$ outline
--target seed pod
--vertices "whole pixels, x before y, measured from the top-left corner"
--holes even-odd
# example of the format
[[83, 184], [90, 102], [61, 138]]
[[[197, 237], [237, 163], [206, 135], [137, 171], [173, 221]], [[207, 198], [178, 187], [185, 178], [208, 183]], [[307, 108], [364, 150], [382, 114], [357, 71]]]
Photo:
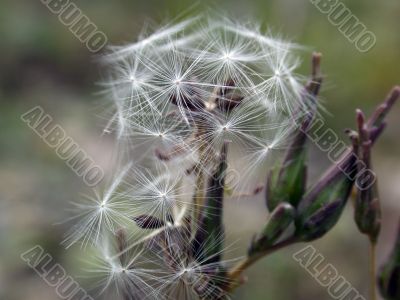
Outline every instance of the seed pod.
[[292, 141], [288, 148], [287, 152], [283, 161], [279, 168], [274, 168], [269, 174], [267, 178], [266, 191], [266, 203], [269, 211], [273, 211], [279, 203], [285, 202], [289, 203], [296, 208], [304, 194], [307, 181], [307, 168], [306, 164], [307, 150], [306, 141], [307, 143], [307, 132], [309, 127], [313, 120], [314, 112], [312, 111], [303, 116], [302, 124], [295, 129]]
[[[376, 177], [371, 178], [374, 181], [368, 180], [367, 176], [371, 173], [363, 172], [357, 179], [357, 197], [355, 203], [355, 220], [358, 227], [361, 232], [369, 236], [370, 240], [374, 243], [376, 243], [380, 230], [381, 224], [381, 212]], [[371, 131], [366, 126], [364, 122], [364, 115], [359, 109], [357, 112], [357, 117], [359, 130], [359, 134], [361, 141], [361, 152], [360, 154], [366, 170], [371, 170], [371, 150], [372, 142], [370, 138]], [[363, 180], [367, 184], [361, 184]], [[365, 176], [361, 175], [365, 174]]]
[[303, 95], [303, 102], [309, 109], [305, 112], [298, 127], [296, 125], [292, 141], [288, 148], [286, 155], [280, 167], [272, 170], [267, 177], [266, 192], [266, 203], [270, 213], [277, 207], [279, 203], [286, 202], [290, 203], [293, 207], [297, 206], [304, 194], [307, 180], [307, 172], [306, 159], [307, 153], [306, 149], [307, 133], [312, 122], [316, 111], [316, 100], [322, 81], [319, 68], [321, 55], [315, 53], [313, 56], [312, 78], [306, 86]]
[[305, 221], [302, 225], [302, 229], [303, 235], [300, 236], [304, 241], [308, 241], [316, 239], [322, 236], [330, 230], [336, 223], [342, 211], [343, 207], [342, 208], [343, 203], [340, 198], [334, 201], [326, 204], [319, 209]]
[[396, 300], [400, 299], [400, 223], [399, 226], [396, 243], [392, 253], [385, 265], [381, 268], [380, 273], [378, 279], [378, 283], [380, 291], [383, 297], [387, 300]]
[[333, 165], [322, 178], [304, 197], [299, 204], [295, 223], [296, 227], [296, 237], [304, 241], [310, 241], [321, 237], [331, 229], [337, 222], [341, 214], [351, 192], [357, 170], [357, 142], [353, 136], [353, 152], [343, 158], [341, 162], [337, 165]]
[[221, 151], [219, 164], [214, 173], [209, 179], [206, 197], [206, 204], [193, 245], [194, 257], [206, 264], [217, 262], [220, 260], [220, 252], [224, 235], [223, 216], [223, 204], [225, 180], [227, 165], [226, 157], [228, 145], [225, 142]]
[[307, 172], [307, 168], [305, 164], [306, 152], [305, 145], [305, 134], [299, 133], [295, 138], [282, 164], [279, 168], [275, 168], [271, 170], [267, 178], [266, 191], [266, 203], [269, 211], [272, 212], [280, 203], [287, 202], [296, 207], [305, 191]]
[[274, 245], [281, 237], [284, 232], [289, 226], [293, 222], [295, 214], [295, 209], [290, 204], [286, 203], [280, 203], [274, 210], [271, 214], [268, 221], [265, 226], [263, 230], [253, 241], [248, 252], [248, 255], [251, 256], [257, 253], [262, 252], [266, 250], [270, 247]]

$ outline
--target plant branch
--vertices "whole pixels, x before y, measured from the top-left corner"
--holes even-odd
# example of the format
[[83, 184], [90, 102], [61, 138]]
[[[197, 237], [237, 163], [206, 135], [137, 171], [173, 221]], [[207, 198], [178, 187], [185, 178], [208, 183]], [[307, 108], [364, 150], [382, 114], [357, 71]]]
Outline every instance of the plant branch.
[[298, 241], [293, 237], [278, 243], [275, 245], [269, 248], [264, 251], [258, 253], [247, 257], [230, 270], [227, 276], [229, 281], [231, 284], [228, 286], [227, 291], [230, 292], [236, 288], [240, 285], [239, 280], [243, 272], [259, 260], [281, 249], [293, 244]]
[[[194, 198], [194, 222], [200, 222], [204, 205], [205, 200], [204, 188], [205, 190], [205, 180], [204, 175], [205, 177], [204, 171], [202, 167], [202, 163], [204, 163], [205, 159], [205, 153], [206, 149], [203, 143], [200, 143], [199, 148], [199, 164], [196, 171], [196, 178]], [[203, 131], [200, 127], [198, 130], [198, 135], [201, 138]]]

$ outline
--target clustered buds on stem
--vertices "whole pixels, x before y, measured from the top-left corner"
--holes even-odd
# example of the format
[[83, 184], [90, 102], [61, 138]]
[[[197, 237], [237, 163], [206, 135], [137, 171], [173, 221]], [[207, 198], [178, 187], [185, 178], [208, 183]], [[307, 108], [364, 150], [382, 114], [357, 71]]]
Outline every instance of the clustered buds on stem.
[[[247, 260], [230, 273], [235, 278], [239, 276], [242, 271], [261, 257], [296, 242], [311, 241], [322, 237], [335, 225], [341, 215], [356, 181], [357, 195], [355, 210], [355, 220], [361, 232], [368, 235], [372, 243], [376, 243], [380, 231], [381, 215], [376, 178], [371, 178], [371, 174], [375, 175], [371, 169], [371, 149], [373, 144], [382, 132], [386, 124], [384, 119], [390, 109], [400, 95], [400, 87], [395, 87], [384, 102], [375, 111], [366, 123], [364, 115], [360, 110], [356, 111], [358, 131], [347, 130], [352, 146], [342, 154], [342, 158], [328, 170], [322, 178], [306, 192], [306, 137], [307, 131], [312, 123], [313, 111], [305, 115], [301, 124], [294, 132], [292, 142], [280, 167], [274, 168], [267, 177], [266, 192], [266, 203], [271, 215], [262, 232], [254, 238], [249, 250]], [[320, 88], [321, 80], [319, 72], [313, 71], [313, 79], [306, 87], [315, 100]], [[314, 55], [313, 62], [313, 70], [319, 70], [320, 55]], [[291, 234], [287, 232], [293, 222], [295, 229]]]

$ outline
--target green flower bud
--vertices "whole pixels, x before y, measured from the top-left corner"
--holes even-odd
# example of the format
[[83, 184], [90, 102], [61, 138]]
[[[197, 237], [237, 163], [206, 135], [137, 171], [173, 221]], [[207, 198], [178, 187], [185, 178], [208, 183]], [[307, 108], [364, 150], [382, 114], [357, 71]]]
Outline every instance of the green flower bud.
[[316, 100], [322, 81], [319, 68], [321, 55], [315, 52], [313, 56], [312, 78], [306, 86], [303, 95], [303, 102], [307, 107], [307, 112], [298, 112], [303, 114], [299, 126], [296, 126], [293, 135], [293, 140], [289, 146], [286, 155], [280, 167], [272, 169], [268, 176], [266, 187], [266, 203], [270, 213], [281, 203], [286, 202], [290, 203], [293, 207], [296, 207], [305, 193], [307, 178], [307, 168], [306, 164], [307, 150], [306, 144], [307, 138], [307, 132], [311, 125], [317, 108]]
[[[307, 172], [307, 168], [305, 164], [306, 154], [306, 150], [304, 146], [306, 137], [300, 132], [296, 137], [289, 150], [284, 161], [279, 169], [277, 168], [273, 169], [268, 176], [266, 188], [266, 203], [269, 210], [271, 213], [280, 203], [289, 202], [292, 206], [296, 207], [303, 195], [305, 191]], [[296, 143], [298, 145], [292, 145]]]
[[[381, 224], [381, 211], [376, 178], [362, 178], [369, 176], [369, 173], [363, 173], [367, 176], [360, 176], [357, 180], [357, 197], [355, 203], [355, 220], [358, 227], [361, 232], [369, 236], [370, 240], [374, 243], [376, 243], [380, 230]], [[364, 115], [359, 109], [357, 112], [357, 117], [359, 130], [359, 134], [361, 141], [361, 157], [366, 170], [371, 170], [371, 150], [372, 142], [370, 139], [371, 130], [364, 125]], [[361, 184], [361, 181], [365, 181], [366, 185]]]
[[274, 210], [271, 214], [268, 221], [265, 226], [262, 232], [256, 237], [254, 239], [247, 254], [250, 256], [255, 254], [266, 250], [270, 247], [274, 245], [282, 236], [282, 235], [293, 221], [295, 214], [295, 209], [290, 204], [286, 203], [280, 203]]
[[340, 165], [334, 165], [310, 191], [306, 194], [299, 204], [295, 221], [296, 229], [296, 237], [304, 241], [310, 241], [321, 237], [331, 229], [337, 222], [344, 208], [353, 186], [355, 174], [357, 173], [357, 158], [356, 154], [357, 146], [353, 140], [353, 151], [341, 160]]

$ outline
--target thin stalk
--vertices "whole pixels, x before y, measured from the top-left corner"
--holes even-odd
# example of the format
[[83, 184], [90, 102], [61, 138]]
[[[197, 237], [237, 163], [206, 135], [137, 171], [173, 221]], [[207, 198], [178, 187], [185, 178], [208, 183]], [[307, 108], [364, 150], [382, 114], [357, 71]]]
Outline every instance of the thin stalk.
[[[204, 192], [205, 188], [205, 173], [203, 169], [203, 164], [208, 163], [206, 154], [207, 150], [207, 146], [203, 140], [202, 142], [202, 137], [205, 136], [205, 130], [204, 125], [200, 125], [197, 129], [195, 138], [199, 138], [199, 163], [197, 167], [197, 174], [196, 181], [195, 192], [193, 200], [194, 204], [194, 222], [197, 222], [197, 225], [200, 222], [205, 201], [205, 196]], [[219, 87], [215, 86], [212, 94], [209, 99], [205, 102], [206, 106], [206, 109], [212, 111], [214, 108], [216, 96], [218, 92]]]
[[200, 220], [202, 207], [204, 206], [204, 192], [205, 184], [204, 175], [204, 171], [200, 170], [199, 170], [197, 174], [196, 183], [196, 188], [194, 198], [194, 203], [195, 207], [194, 208], [195, 216], [194, 221], [199, 221]]
[[[205, 154], [206, 148], [204, 144], [204, 143], [200, 142], [199, 149], [199, 163], [197, 171], [196, 178], [194, 200], [194, 222], [199, 222], [201, 218], [202, 213], [202, 209], [204, 206], [204, 202], [205, 194], [204, 196], [205, 182], [205, 175], [202, 166], [205, 160]], [[202, 133], [202, 129], [198, 129], [198, 134], [200, 137]]]
[[230, 270], [227, 277], [231, 283], [229, 287], [228, 285], [227, 291], [230, 292], [239, 286], [240, 277], [244, 271], [261, 259], [275, 252], [296, 242], [296, 238], [290, 238], [283, 241], [267, 249], [266, 250], [245, 258], [245, 259], [240, 262]]
[[376, 285], [377, 272], [376, 267], [376, 242], [370, 241], [370, 299], [373, 300], [377, 300], [376, 294], [377, 296]]

